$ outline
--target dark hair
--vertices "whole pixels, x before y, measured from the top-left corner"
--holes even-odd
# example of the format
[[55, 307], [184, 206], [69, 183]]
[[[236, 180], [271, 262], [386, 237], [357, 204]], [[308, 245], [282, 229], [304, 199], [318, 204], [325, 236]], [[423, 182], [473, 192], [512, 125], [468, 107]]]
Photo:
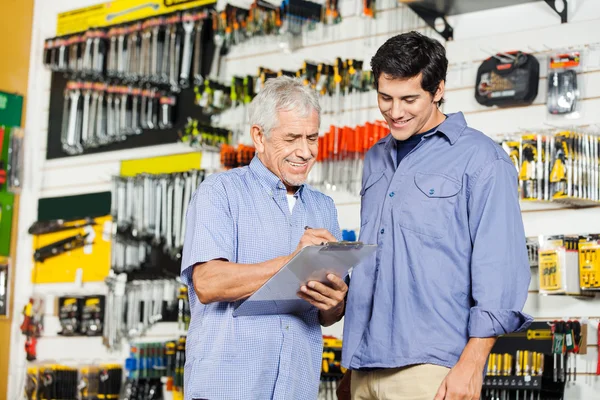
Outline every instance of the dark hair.
[[[374, 79], [375, 88], [378, 88], [378, 80], [382, 73], [396, 79], [406, 79], [414, 77], [422, 73], [421, 88], [434, 95], [439, 86], [440, 82], [446, 80], [448, 61], [446, 57], [444, 46], [438, 41], [414, 31], [395, 36], [387, 40], [377, 51], [371, 62], [371, 67]], [[438, 106], [443, 103], [443, 98], [438, 102]]]

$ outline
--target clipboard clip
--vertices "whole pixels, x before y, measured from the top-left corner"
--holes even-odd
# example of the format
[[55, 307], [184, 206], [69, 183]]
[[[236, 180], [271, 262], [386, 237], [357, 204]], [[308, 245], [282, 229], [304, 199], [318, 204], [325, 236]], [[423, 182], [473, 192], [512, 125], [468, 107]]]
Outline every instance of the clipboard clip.
[[324, 243], [323, 248], [319, 251], [342, 251], [356, 249], [360, 249], [364, 246], [362, 242], [354, 241], [341, 241], [339, 242], [328, 242]]

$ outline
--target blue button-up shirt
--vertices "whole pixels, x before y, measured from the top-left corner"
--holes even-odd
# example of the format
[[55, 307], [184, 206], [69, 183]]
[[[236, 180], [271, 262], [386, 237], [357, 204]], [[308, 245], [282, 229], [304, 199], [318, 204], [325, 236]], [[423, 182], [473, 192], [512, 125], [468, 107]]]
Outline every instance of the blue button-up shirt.
[[191, 318], [186, 347], [185, 384], [185, 399], [235, 400], [260, 399], [316, 399], [319, 387], [323, 340], [317, 309], [313, 307], [303, 315], [231, 316], [237, 303], [218, 302], [205, 305], [201, 304], [192, 288], [191, 273], [193, 265], [215, 259], [225, 259], [235, 263], [248, 264], [257, 263], [292, 253], [296, 248], [306, 226], [328, 229], [339, 241], [341, 236], [333, 200], [305, 184], [295, 194], [297, 200], [291, 214], [283, 183], [255, 157], [249, 166], [210, 176], [201, 184], [191, 200], [186, 219], [187, 226], [182, 259], [182, 279], [190, 288], [189, 295]]
[[483, 134], [468, 127], [462, 113], [451, 114], [436, 130], [423, 136], [418, 145], [396, 165], [395, 141], [390, 134], [375, 144], [365, 157], [361, 197], [361, 241], [378, 244], [378, 250], [371, 260], [358, 266], [352, 273], [345, 317], [342, 363], [346, 368], [391, 368], [424, 363], [435, 364], [451, 368], [455, 365], [470, 337], [491, 337], [524, 329], [531, 321], [531, 317], [521, 313], [528, 291], [530, 276], [526, 244], [519, 204], [517, 171], [502, 148]]

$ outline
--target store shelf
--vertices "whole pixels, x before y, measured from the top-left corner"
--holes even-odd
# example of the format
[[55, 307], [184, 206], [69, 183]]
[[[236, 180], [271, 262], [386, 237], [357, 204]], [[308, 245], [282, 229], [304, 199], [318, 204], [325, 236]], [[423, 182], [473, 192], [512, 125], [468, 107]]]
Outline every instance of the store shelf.
[[600, 202], [574, 198], [566, 198], [562, 199], [555, 199], [551, 201], [525, 200], [520, 200], [521, 211], [524, 212], [540, 211], [555, 210], [566, 209], [585, 208], [600, 207]]
[[542, 376], [499, 376], [497, 377], [486, 377], [483, 383], [483, 389], [501, 389], [524, 390], [532, 390], [537, 391], [541, 390], [542, 382]]
[[452, 40], [453, 36], [453, 29], [447, 21], [445, 17], [450, 16], [488, 10], [496, 8], [506, 7], [538, 2], [545, 2], [554, 12], [560, 16], [560, 21], [563, 23], [567, 22], [568, 12], [568, 0], [562, 0], [564, 7], [557, 9], [555, 5], [555, 0], [398, 0], [407, 5], [431, 27], [447, 40]]
[[412, 6], [414, 5], [423, 7], [441, 14], [448, 16], [468, 13], [503, 7], [518, 5], [527, 3], [540, 2], [544, 0], [458, 0], [400, 0], [400, 2]]

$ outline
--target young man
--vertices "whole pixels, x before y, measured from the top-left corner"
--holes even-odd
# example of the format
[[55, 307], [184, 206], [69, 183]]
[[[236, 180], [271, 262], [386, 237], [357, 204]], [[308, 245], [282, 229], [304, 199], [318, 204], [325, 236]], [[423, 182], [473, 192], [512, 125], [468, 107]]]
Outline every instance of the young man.
[[330, 286], [313, 281], [299, 289], [298, 296], [315, 306], [301, 315], [232, 316], [234, 308], [258, 289], [304, 246], [341, 239], [341, 235], [333, 200], [305, 184], [308, 173], [314, 164], [318, 150], [320, 108], [315, 93], [294, 79], [283, 77], [269, 80], [252, 102], [249, 112], [252, 136], [257, 154], [249, 166], [210, 176], [202, 183], [192, 199], [188, 213], [181, 274], [183, 280], [190, 288], [191, 322], [187, 337], [185, 376], [185, 399], [235, 400], [242, 399], [286, 399], [315, 400], [318, 394], [323, 343], [320, 325], [330, 325], [341, 318], [348, 285], [340, 278], [329, 274]]
[[372, 260], [353, 269], [345, 315], [342, 365], [351, 370], [351, 399], [470, 400], [479, 399], [486, 361], [497, 336], [524, 329], [532, 319], [521, 311], [527, 296], [530, 274], [518, 197], [516, 170], [502, 148], [480, 132], [468, 127], [462, 113], [445, 115], [438, 109], [443, 100], [447, 63], [444, 47], [438, 42], [415, 32], [392, 37], [378, 50], [371, 63], [376, 84], [379, 108], [390, 129], [390, 134], [375, 144], [365, 157], [361, 196], [361, 241], [378, 244], [379, 250]]

